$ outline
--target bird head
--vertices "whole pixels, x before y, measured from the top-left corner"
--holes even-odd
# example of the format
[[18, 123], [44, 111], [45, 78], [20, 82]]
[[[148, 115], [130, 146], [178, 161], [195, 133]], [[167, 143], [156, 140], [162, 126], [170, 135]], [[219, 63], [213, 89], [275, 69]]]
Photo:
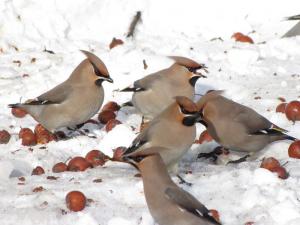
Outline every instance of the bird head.
[[109, 73], [103, 61], [94, 54], [90, 52], [83, 50], [80, 51], [86, 56], [88, 61], [92, 66], [93, 70], [93, 74], [95, 75], [95, 83], [97, 86], [101, 86], [103, 81], [107, 81], [111, 83], [113, 83], [113, 81], [111, 77], [110, 78]]
[[184, 66], [190, 73], [187, 74], [191, 77], [189, 77], [189, 83], [193, 86], [195, 86], [196, 83], [199, 78], [202, 77], [206, 78], [206, 76], [199, 72], [197, 71], [201, 69], [204, 70], [207, 74], [207, 68], [204, 64], [200, 64], [193, 60], [185, 57], [177, 56], [169, 56], [169, 58], [173, 59], [177, 65]]
[[183, 96], [176, 96], [175, 99], [178, 107], [180, 118], [182, 122], [183, 125], [188, 126], [192, 126], [197, 122], [201, 120], [201, 114], [197, 109], [197, 105], [192, 101], [188, 98]]
[[163, 147], [155, 146], [153, 147], [145, 148], [145, 149], [137, 151], [127, 154], [124, 155], [122, 159], [123, 161], [128, 163], [132, 165], [137, 169], [140, 170], [140, 166], [141, 168], [143, 165], [144, 160], [147, 158], [154, 158], [156, 157], [165, 151], [167, 151], [170, 149]]

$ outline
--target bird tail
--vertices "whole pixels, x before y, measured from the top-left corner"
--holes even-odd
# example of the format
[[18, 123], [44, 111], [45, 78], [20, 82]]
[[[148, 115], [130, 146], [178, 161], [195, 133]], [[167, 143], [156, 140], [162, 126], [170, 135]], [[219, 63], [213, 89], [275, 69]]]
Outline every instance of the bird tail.
[[287, 140], [295, 141], [298, 139], [289, 135], [286, 135], [285, 133], [284, 138]]
[[286, 20], [300, 20], [300, 15], [295, 15], [293, 16], [287, 17]]

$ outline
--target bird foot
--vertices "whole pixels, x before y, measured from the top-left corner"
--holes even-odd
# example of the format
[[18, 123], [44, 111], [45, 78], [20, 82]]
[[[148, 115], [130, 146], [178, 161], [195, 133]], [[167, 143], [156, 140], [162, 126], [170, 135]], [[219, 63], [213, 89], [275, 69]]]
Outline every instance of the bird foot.
[[184, 184], [188, 186], [192, 186], [192, 183], [190, 183], [186, 181], [178, 174], [177, 177], [180, 181], [179, 183], [182, 184]]
[[227, 163], [227, 165], [230, 164], [236, 164], [247, 161], [247, 158], [251, 156], [249, 154], [236, 160], [232, 160]]
[[219, 146], [215, 148], [212, 152], [206, 153], [199, 153], [197, 158], [204, 158], [208, 159], [209, 158], [213, 158], [211, 159], [215, 162], [217, 159], [219, 155], [224, 154], [229, 154], [229, 150], [221, 146]]

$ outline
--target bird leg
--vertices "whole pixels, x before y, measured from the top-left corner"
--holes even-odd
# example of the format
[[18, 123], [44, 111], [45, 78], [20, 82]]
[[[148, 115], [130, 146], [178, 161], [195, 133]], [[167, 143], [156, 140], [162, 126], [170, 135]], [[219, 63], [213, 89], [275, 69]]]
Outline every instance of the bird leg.
[[176, 175], [177, 177], [180, 181], [179, 183], [182, 184], [184, 184], [188, 186], [192, 186], [192, 183], [190, 183], [186, 181], [178, 174]]
[[236, 160], [229, 161], [227, 164], [227, 165], [230, 164], [236, 164], [247, 161], [247, 158], [250, 157], [250, 154], [247, 154], [247, 155]]
[[147, 122], [149, 121], [145, 122], [145, 118], [146, 117], [142, 116], [142, 121], [140, 125], [140, 132], [141, 132], [146, 128], [149, 126], [149, 122]]
[[224, 154], [228, 154], [229, 152], [229, 150], [227, 148], [220, 146], [216, 147], [212, 152], [206, 153], [199, 153], [197, 158], [204, 158], [208, 159], [209, 158], [213, 158], [211, 159], [215, 162], [217, 159], [219, 155]]

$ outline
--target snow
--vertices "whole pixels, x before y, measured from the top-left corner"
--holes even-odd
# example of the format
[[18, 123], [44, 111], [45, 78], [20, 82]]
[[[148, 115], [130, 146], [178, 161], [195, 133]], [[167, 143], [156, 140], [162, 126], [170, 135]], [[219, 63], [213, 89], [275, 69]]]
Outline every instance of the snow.
[[[0, 112], [0, 130], [6, 129], [13, 135], [8, 145], [0, 145], [0, 221], [2, 225], [22, 224], [109, 225], [155, 225], [148, 211], [144, 197], [141, 178], [135, 177], [137, 170], [121, 163], [109, 162], [104, 166], [82, 172], [68, 172], [57, 174], [51, 173], [52, 166], [56, 163], [77, 155], [83, 156], [92, 149], [98, 149], [111, 156], [113, 148], [129, 145], [136, 135], [134, 128], [138, 128], [141, 118], [133, 109], [122, 108], [117, 117], [123, 123], [107, 133], [102, 126], [91, 124], [85, 125], [97, 139], [77, 134], [73, 139], [34, 146], [30, 149], [21, 145], [18, 134], [21, 127], [35, 128], [36, 123], [30, 116], [20, 119], [13, 117], [6, 105], [35, 97], [66, 79], [72, 71], [84, 57], [78, 50], [83, 49], [94, 51], [105, 63], [115, 83], [111, 84], [105, 83], [105, 102], [112, 100], [122, 103], [130, 100], [130, 94], [119, 93], [114, 90], [130, 85], [134, 80], [171, 65], [172, 61], [165, 56], [172, 55], [182, 55], [206, 64], [209, 69], [208, 78], [199, 80], [196, 86], [196, 94], [202, 94], [211, 89], [223, 89], [227, 97], [253, 108], [276, 124], [288, 130], [290, 135], [300, 138], [300, 123], [288, 121], [284, 115], [274, 112], [280, 102], [277, 97], [283, 97], [288, 101], [299, 99], [300, 43], [300, 37], [280, 39], [282, 35], [297, 22], [283, 21], [284, 17], [299, 14], [300, 3], [296, 0], [278, 1], [228, 1], [167, 0], [163, 1], [147, 0], [82, 0], [48, 1], [26, 0], [8, 0], [0, 2]], [[192, 187], [182, 186], [210, 208], [218, 209], [223, 225], [239, 225], [252, 220], [257, 225], [300, 225], [300, 166], [298, 160], [289, 158], [287, 152], [290, 142], [282, 141], [267, 146], [253, 161], [235, 165], [224, 165], [228, 158], [220, 158], [218, 166], [207, 160], [197, 160], [197, 153], [211, 151], [217, 144], [213, 142], [193, 146], [180, 163], [180, 169], [186, 180], [193, 183]], [[65, 203], [65, 195], [71, 190], [79, 190], [92, 200], [83, 211], [75, 213], [68, 210]], [[261, 158], [275, 156], [291, 174], [287, 180], [282, 180], [270, 172], [259, 168]], [[142, 11], [142, 23], [137, 26], [136, 34], [133, 39], [125, 37], [131, 20], [137, 11]], [[229, 37], [235, 32], [241, 32], [250, 35], [256, 44], [237, 43]], [[122, 38], [126, 43], [109, 51], [109, 44], [113, 37]], [[39, 176], [31, 176], [32, 169], [39, 165], [45, 169], [46, 174]], [[33, 188], [43, 186], [44, 191], [34, 193]], [[239, 158], [239, 154], [233, 152], [228, 156], [232, 159]], [[148, 64], [148, 70], [143, 69], [143, 59]], [[198, 124], [198, 135], [205, 128]], [[55, 176], [58, 180], [49, 180], [46, 176]], [[26, 177], [24, 182], [18, 180], [19, 175]], [[103, 179], [100, 184], [92, 181], [99, 178]], [[56, 53], [52, 54], [44, 52], [45, 48]]]

